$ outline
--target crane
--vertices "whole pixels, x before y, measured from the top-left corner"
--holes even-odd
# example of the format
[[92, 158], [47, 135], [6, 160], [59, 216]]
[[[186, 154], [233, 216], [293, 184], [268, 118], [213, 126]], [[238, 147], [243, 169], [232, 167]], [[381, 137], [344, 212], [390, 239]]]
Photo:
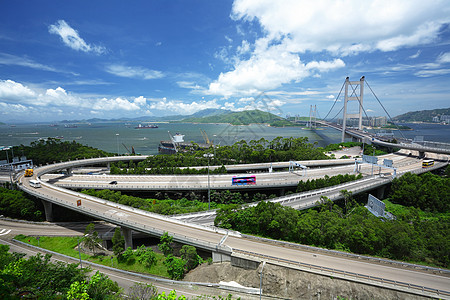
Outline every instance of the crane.
[[209, 145], [212, 144], [208, 137], [206, 133], [203, 129], [200, 129], [200, 131], [205, 142], [205, 143]]

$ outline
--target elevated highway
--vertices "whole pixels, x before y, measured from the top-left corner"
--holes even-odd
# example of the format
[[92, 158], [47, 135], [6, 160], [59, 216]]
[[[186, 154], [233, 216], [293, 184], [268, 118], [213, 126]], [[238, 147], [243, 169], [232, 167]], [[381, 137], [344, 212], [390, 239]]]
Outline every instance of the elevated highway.
[[[64, 174], [46, 174], [54, 169], [48, 169], [39, 173], [41, 180], [64, 188], [83, 189], [139, 190], [144, 191], [177, 191], [204, 190], [208, 189], [208, 175], [76, 175], [68, 176]], [[327, 161], [337, 162], [334, 167], [325, 167], [308, 169], [307, 171], [260, 173], [252, 173], [256, 175], [257, 185], [242, 186], [232, 185], [232, 177], [241, 175], [236, 174], [210, 175], [210, 188], [216, 190], [226, 190], [259, 189], [296, 187], [301, 179], [304, 181], [318, 178], [322, 178], [326, 175], [333, 176], [340, 174], [354, 174], [355, 168], [355, 159], [341, 159], [344, 163], [342, 166], [340, 160], [332, 160], [320, 161], [329, 165], [331, 164]], [[421, 161], [414, 157], [409, 157], [405, 155], [389, 154], [380, 157], [383, 159], [390, 159], [394, 161], [395, 166], [403, 166], [415, 163], [419, 165]], [[372, 170], [370, 166], [365, 165], [359, 171], [365, 175], [371, 174]], [[303, 165], [315, 166], [322, 165], [310, 161], [309, 163], [299, 162]], [[254, 168], [254, 166], [245, 165], [241, 168]], [[71, 164], [71, 162], [60, 164], [61, 170], [65, 164]], [[281, 163], [278, 165], [285, 165], [289, 168], [289, 163]], [[383, 171], [385, 175], [391, 174]]]
[[[286, 247], [260, 240], [249, 239], [235, 232], [197, 225], [139, 210], [75, 192], [43, 182], [41, 188], [32, 188], [29, 184], [30, 178], [20, 177], [19, 180], [21, 189], [44, 200], [120, 226], [124, 228], [152, 235], [159, 236], [167, 231], [177, 241], [195, 246], [213, 252], [216, 260], [227, 259], [231, 257], [239, 257], [256, 261], [265, 260], [277, 264], [284, 264], [307, 271], [394, 289], [434, 297], [450, 297], [448, 289], [450, 285], [450, 277], [447, 272], [435, 274], [414, 270], [406, 270], [393, 267], [324, 254], [317, 255], [296, 247]], [[404, 156], [398, 160], [405, 164], [402, 171], [422, 169], [417, 159], [409, 164], [409, 160], [414, 158]], [[61, 165], [57, 166], [50, 165], [36, 169], [34, 178], [41, 176], [48, 172], [61, 169]], [[69, 162], [65, 167], [83, 164]], [[379, 177], [375, 180], [385, 180]]]
[[[450, 149], [446, 148], [432, 147], [423, 146], [418, 144], [403, 143], [399, 143], [399, 144], [382, 141], [374, 137], [368, 133], [362, 132], [358, 130], [346, 129], [345, 133], [350, 136], [366, 143], [371, 143], [387, 147], [404, 149], [416, 151], [423, 153], [427, 152], [430, 153], [450, 155]], [[318, 120], [316, 122], [323, 125], [333, 128], [337, 130], [342, 131], [342, 127], [336, 124], [324, 121]]]

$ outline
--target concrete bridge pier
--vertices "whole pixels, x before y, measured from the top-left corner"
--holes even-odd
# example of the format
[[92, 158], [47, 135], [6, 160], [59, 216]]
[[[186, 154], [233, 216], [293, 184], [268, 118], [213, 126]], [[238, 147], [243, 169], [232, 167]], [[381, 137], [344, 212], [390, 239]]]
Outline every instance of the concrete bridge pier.
[[107, 168], [110, 172], [111, 165], [109, 161], [107, 164]]
[[132, 231], [131, 229], [123, 227], [121, 227], [122, 233], [124, 237], [125, 243], [125, 249], [127, 249], [129, 247], [133, 248]]
[[67, 174], [68, 175], [70, 176], [73, 175], [73, 168], [66, 168]]
[[386, 185], [384, 185], [380, 187], [376, 190], [378, 200], [379, 199], [383, 199], [384, 197], [385, 192], [386, 188]]
[[356, 137], [352, 137], [352, 142], [362, 142], [362, 140], [361, 139]]
[[44, 208], [46, 221], [51, 222], [53, 221], [53, 210], [52, 203], [44, 200], [41, 200], [43, 204]]
[[227, 262], [231, 261], [231, 255], [226, 254], [218, 252], [214, 252], [213, 250], [212, 254], [212, 258], [213, 262]]

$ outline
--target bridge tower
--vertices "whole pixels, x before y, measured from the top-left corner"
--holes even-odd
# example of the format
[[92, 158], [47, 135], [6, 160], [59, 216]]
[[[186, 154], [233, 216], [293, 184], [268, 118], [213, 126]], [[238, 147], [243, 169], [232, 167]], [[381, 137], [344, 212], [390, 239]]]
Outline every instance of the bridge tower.
[[[311, 105], [310, 108], [309, 118], [309, 122], [307, 127], [312, 128], [316, 127], [316, 119], [317, 109], [316, 105]], [[314, 126], [313, 124], [314, 121]]]
[[[341, 142], [344, 142], [347, 118], [359, 118], [358, 129], [362, 131], [362, 121], [363, 103], [364, 81], [364, 77], [363, 75], [359, 81], [350, 81], [348, 76], [346, 79], [345, 84], [345, 96], [344, 103], [343, 116], [342, 135]], [[352, 101], [355, 100], [359, 102], [359, 114], [347, 114], [347, 105], [348, 101]], [[349, 85], [351, 89], [350, 96], [349, 93]], [[358, 87], [359, 89], [359, 97], [358, 94]]]

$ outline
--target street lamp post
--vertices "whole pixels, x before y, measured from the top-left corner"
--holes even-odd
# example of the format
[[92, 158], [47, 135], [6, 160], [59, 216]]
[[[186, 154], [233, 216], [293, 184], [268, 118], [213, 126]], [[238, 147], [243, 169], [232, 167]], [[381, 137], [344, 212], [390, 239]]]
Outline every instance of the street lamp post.
[[10, 147], [6, 147], [1, 150], [5, 150], [6, 152], [7, 164], [9, 164], [8, 169], [10, 181], [10, 189], [13, 189], [12, 180], [11, 170], [12, 168], [12, 161], [10, 165], [9, 163], [8, 150], [12, 148], [11, 145]]
[[261, 300], [262, 296], [262, 287], [263, 271], [264, 267], [266, 262], [264, 260], [263, 262], [260, 274], [260, 300]]
[[117, 145], [117, 155], [119, 155], [119, 143], [118, 139], [119, 137], [119, 133], [116, 133]]
[[205, 154], [203, 154], [205, 155], [203, 156], [208, 158], [208, 210], [210, 210], [210, 177], [209, 173], [210, 169], [210, 158], [214, 156], [213, 154], [209, 153]]

